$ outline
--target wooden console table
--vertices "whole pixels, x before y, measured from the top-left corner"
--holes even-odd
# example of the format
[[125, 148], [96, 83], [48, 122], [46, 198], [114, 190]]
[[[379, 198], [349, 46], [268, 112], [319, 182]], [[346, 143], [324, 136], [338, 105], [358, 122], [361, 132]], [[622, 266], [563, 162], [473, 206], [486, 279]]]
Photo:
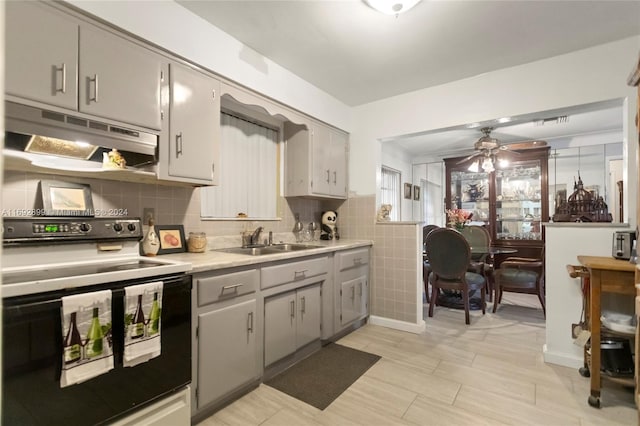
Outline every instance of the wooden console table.
[[[591, 352], [590, 385], [591, 393], [588, 399], [589, 405], [600, 408], [601, 373], [600, 369], [601, 361], [600, 343], [601, 339], [601, 293], [605, 292], [623, 294], [635, 297], [636, 293], [634, 282], [636, 266], [627, 261], [615, 259], [611, 257], [585, 256], [578, 256], [578, 262], [589, 270], [590, 276], [590, 296], [589, 317], [591, 336]], [[615, 378], [603, 376], [627, 385], [634, 386], [634, 378]]]

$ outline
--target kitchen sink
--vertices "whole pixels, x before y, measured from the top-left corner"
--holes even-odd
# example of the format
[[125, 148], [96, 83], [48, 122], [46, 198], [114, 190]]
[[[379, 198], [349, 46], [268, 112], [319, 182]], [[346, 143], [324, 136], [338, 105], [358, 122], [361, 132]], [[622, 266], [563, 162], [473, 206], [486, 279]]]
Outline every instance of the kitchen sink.
[[236, 254], [253, 256], [257, 256], [273, 254], [280, 254], [284, 252], [306, 250], [323, 247], [321, 246], [310, 245], [304, 244], [276, 244], [269, 246], [247, 247], [234, 247], [214, 250], [221, 252]]

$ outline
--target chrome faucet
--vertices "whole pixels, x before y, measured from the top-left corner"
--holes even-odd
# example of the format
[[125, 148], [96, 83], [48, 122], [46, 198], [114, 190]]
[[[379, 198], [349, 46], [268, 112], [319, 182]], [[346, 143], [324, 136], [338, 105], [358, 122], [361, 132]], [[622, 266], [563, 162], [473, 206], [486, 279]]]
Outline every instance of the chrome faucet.
[[250, 244], [253, 245], [258, 245], [259, 243], [259, 239], [261, 231], [262, 233], [263, 227], [259, 226], [259, 227], [255, 229], [255, 230], [251, 235], [250, 240]]

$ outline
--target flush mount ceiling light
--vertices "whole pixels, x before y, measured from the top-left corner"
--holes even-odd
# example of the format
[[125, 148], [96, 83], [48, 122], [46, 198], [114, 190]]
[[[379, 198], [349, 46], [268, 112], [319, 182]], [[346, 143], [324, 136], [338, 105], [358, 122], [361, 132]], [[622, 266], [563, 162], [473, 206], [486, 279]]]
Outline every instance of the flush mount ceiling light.
[[398, 15], [407, 11], [414, 7], [421, 0], [364, 0], [369, 6], [378, 11], [385, 14], [392, 15]]

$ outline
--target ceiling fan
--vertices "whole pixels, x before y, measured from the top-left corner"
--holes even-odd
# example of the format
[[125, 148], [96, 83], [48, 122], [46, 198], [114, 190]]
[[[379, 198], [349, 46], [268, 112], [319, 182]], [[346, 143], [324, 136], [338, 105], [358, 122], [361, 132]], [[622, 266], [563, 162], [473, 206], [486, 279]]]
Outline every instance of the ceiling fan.
[[476, 152], [461, 160], [457, 164], [465, 163], [476, 157], [481, 157], [479, 161], [473, 162], [469, 168], [470, 171], [478, 171], [480, 164], [485, 172], [490, 172], [495, 170], [495, 162], [500, 151], [510, 151], [510, 154], [519, 155], [518, 150], [537, 148], [548, 145], [545, 141], [535, 140], [503, 145], [495, 138], [492, 138], [490, 134], [494, 129], [493, 127], [485, 127], [480, 130], [484, 135], [477, 140], [474, 144], [474, 149]]

